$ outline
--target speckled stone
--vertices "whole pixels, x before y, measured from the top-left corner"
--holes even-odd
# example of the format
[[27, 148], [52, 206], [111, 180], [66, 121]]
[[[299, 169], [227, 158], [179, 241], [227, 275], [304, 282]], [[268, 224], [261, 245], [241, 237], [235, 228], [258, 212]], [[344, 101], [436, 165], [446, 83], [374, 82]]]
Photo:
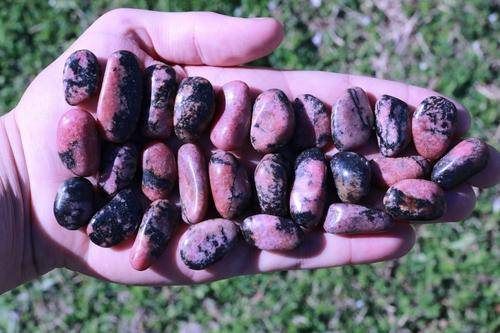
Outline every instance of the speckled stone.
[[176, 183], [178, 178], [177, 169], [177, 165], [174, 154], [168, 146], [162, 142], [155, 142], [146, 146], [142, 154], [142, 191], [149, 200], [153, 201], [161, 199], [166, 199]]
[[288, 173], [288, 164], [282, 155], [278, 153], [272, 153], [264, 156], [255, 169], [254, 178], [257, 197], [259, 204], [262, 213], [280, 216], [285, 216], [288, 211], [289, 176]]
[[99, 85], [100, 70], [97, 58], [90, 50], [77, 50], [70, 55], [66, 61], [63, 70], [63, 82], [64, 94], [66, 102], [71, 105], [76, 105], [85, 101], [95, 94]]
[[236, 242], [239, 230], [237, 226], [232, 221], [224, 219], [210, 219], [191, 226], [182, 236], [179, 242], [180, 246], [180, 255], [183, 262], [190, 268], [194, 270], [202, 270], [222, 259], [230, 250]]
[[108, 195], [112, 195], [131, 184], [135, 177], [138, 163], [139, 154], [135, 145], [128, 143], [122, 145], [108, 144], [103, 151], [101, 167], [99, 173], [98, 185], [101, 190]]
[[75, 230], [87, 225], [95, 211], [94, 212], [95, 207], [94, 202], [95, 194], [93, 186], [87, 179], [78, 177], [68, 179], [61, 184], [57, 193], [54, 204], [53, 209], [56, 220], [62, 227], [71, 230]]
[[333, 156], [330, 162], [330, 166], [332, 171], [337, 193], [341, 201], [349, 203], [357, 203], [370, 192], [371, 170], [369, 162], [362, 156], [353, 152], [339, 152]]
[[133, 268], [140, 271], [147, 269], [157, 260], [164, 251], [168, 242], [179, 222], [179, 213], [178, 208], [167, 200], [157, 200], [152, 203], [144, 215], [136, 238], [130, 253], [130, 262]]
[[259, 214], [247, 218], [242, 222], [241, 229], [245, 240], [251, 245], [255, 246], [260, 249], [269, 251], [276, 250], [290, 250], [296, 248], [301, 242], [303, 238], [303, 231], [299, 226], [290, 219], [264, 214]]
[[223, 218], [230, 219], [242, 213], [249, 203], [252, 195], [251, 187], [248, 179], [248, 175], [244, 166], [238, 161], [234, 155], [228, 152], [220, 151], [216, 151], [211, 155], [209, 165], [209, 177], [212, 195], [216, 209]]
[[142, 206], [136, 193], [132, 190], [128, 188], [121, 191], [108, 203], [97, 212], [92, 218], [87, 228], [87, 233], [91, 241], [97, 245], [103, 247], [111, 247], [120, 243], [134, 234], [141, 221], [142, 215]]
[[457, 110], [454, 104], [445, 98], [438, 96], [430, 96], [422, 101], [413, 115], [412, 126], [412, 134], [415, 147], [419, 155], [431, 160], [435, 160], [441, 157], [448, 149], [457, 126]]
[[365, 207], [360, 205], [340, 203], [337, 203], [330, 205], [326, 218], [325, 217], [324, 229], [327, 233], [338, 234], [355, 234], [372, 233], [384, 231], [393, 226], [394, 222], [392, 218], [386, 213], [380, 210]]
[[207, 168], [207, 164], [202, 149], [193, 144], [187, 143], [179, 148], [178, 155], [179, 189], [182, 212], [182, 219], [187, 223], [192, 224], [200, 222], [204, 219], [207, 211], [210, 196], [209, 189], [209, 184]]
[[386, 211], [396, 219], [413, 220], [432, 220], [440, 218], [445, 212], [446, 208], [446, 203], [443, 191], [440, 187], [431, 181], [419, 179], [406, 179], [395, 184], [389, 188], [384, 197], [383, 201]]
[[331, 142], [331, 136], [330, 113], [324, 103], [313, 95], [305, 94], [297, 97], [294, 101], [293, 106], [295, 113], [296, 126], [295, 127], [295, 134], [292, 140], [292, 146], [298, 150], [314, 147], [322, 148]]
[[487, 145], [477, 138], [469, 138], [462, 141], [453, 148], [435, 164], [432, 172], [431, 179], [445, 189], [449, 189], [455, 187], [483, 169], [487, 164], [489, 157], [489, 153]]
[[222, 88], [221, 96], [223, 100], [223, 107], [211, 131], [210, 139], [214, 145], [219, 149], [227, 151], [234, 150], [241, 147], [247, 143], [250, 128], [252, 112], [252, 99], [250, 94], [250, 90], [247, 84], [241, 81], [232, 81], [225, 84]]
[[380, 156], [372, 159], [371, 162], [372, 177], [375, 184], [382, 188], [386, 188], [404, 179], [418, 179], [427, 178], [430, 172], [431, 166], [428, 160], [418, 155], [393, 158]]
[[331, 117], [331, 125], [333, 141], [338, 150], [343, 151], [357, 148], [367, 143], [371, 135], [374, 124], [374, 115], [370, 105], [368, 97], [362, 88], [356, 87], [347, 90], [334, 104]]
[[117, 51], [110, 55], [107, 62], [97, 108], [97, 117], [100, 125], [103, 138], [111, 142], [122, 143], [128, 140], [133, 134], [139, 120], [141, 110], [142, 88], [142, 76], [139, 64], [134, 54], [128, 51]]
[[192, 142], [198, 140], [210, 124], [214, 115], [215, 97], [213, 88], [210, 82], [204, 78], [198, 77], [190, 77], [183, 79], [179, 87], [175, 101], [174, 112], [174, 130], [177, 137], [184, 142]]
[[144, 112], [141, 119], [141, 132], [145, 137], [153, 139], [166, 139], [171, 135], [173, 127], [173, 108], [176, 90], [177, 86], [176, 81], [176, 71], [171, 67], [164, 64], [155, 64], [146, 68], [144, 78]]
[[399, 99], [388, 95], [382, 95], [375, 104], [375, 115], [377, 139], [380, 149], [381, 154], [388, 157], [397, 156], [407, 147], [411, 140], [411, 114], [406, 103]]
[[261, 93], [257, 98], [254, 104], [250, 132], [250, 138], [253, 148], [258, 151], [264, 153], [274, 152], [286, 145], [291, 140], [294, 133], [295, 121], [295, 115], [292, 106], [285, 93], [278, 89], [271, 89]]
[[311, 148], [302, 152], [297, 158], [295, 164], [295, 177], [290, 196], [290, 210], [291, 216], [294, 222], [305, 228], [311, 228], [315, 226], [319, 223], [323, 216], [326, 197], [326, 188], [327, 166], [323, 154], [319, 148]]
[[57, 129], [56, 139], [59, 158], [67, 169], [79, 176], [90, 176], [98, 172], [100, 153], [100, 142], [96, 122], [90, 113], [82, 109], [74, 108], [63, 114], [59, 121]]

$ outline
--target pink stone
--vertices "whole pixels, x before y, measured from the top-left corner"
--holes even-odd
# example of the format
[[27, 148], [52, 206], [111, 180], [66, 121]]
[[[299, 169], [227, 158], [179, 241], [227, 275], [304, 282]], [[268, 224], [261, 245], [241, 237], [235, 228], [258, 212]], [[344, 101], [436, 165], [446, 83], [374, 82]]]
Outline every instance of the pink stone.
[[388, 95], [383, 95], [377, 102], [375, 106], [376, 128], [377, 139], [382, 155], [390, 157], [398, 155], [400, 153], [407, 147], [411, 140], [411, 114], [406, 103], [399, 99]]
[[376, 185], [383, 188], [386, 188], [404, 179], [417, 179], [426, 178], [429, 174], [431, 165], [430, 167], [429, 161], [420, 156], [416, 155], [414, 156], [393, 158], [389, 157], [378, 156], [371, 160], [371, 166], [373, 178]]
[[250, 133], [251, 143], [255, 150], [264, 153], [268, 153], [276, 151], [287, 144], [291, 139], [294, 133], [295, 119], [294, 112], [290, 103], [285, 93], [278, 89], [270, 89], [260, 94], [257, 98], [254, 105]]
[[206, 161], [202, 151], [197, 145], [187, 143], [181, 146], [178, 152], [179, 189], [182, 212], [182, 219], [187, 223], [192, 224], [200, 222], [204, 219], [208, 207], [209, 197], [209, 184]]
[[259, 214], [246, 218], [242, 223], [241, 228], [244, 238], [249, 244], [253, 245], [262, 250], [272, 251], [275, 250], [291, 250], [297, 247], [303, 239], [303, 233], [300, 227], [291, 220], [285, 218], [264, 214]]
[[99, 188], [107, 194], [112, 195], [131, 184], [134, 180], [138, 165], [139, 153], [135, 145], [128, 143], [122, 145], [110, 144], [106, 146], [103, 152], [98, 181]]
[[65, 98], [68, 104], [75, 105], [82, 103], [94, 95], [98, 89], [100, 70], [97, 58], [90, 50], [77, 50], [69, 56], [65, 63], [63, 71], [63, 85]]
[[177, 166], [174, 155], [168, 146], [160, 141], [147, 145], [142, 154], [142, 166], [143, 170], [142, 179], [142, 190], [146, 197], [152, 201], [160, 199], [166, 199], [173, 188], [177, 180]]
[[386, 213], [380, 210], [368, 208], [360, 205], [340, 203], [337, 203], [330, 205], [326, 218], [325, 217], [324, 229], [327, 233], [338, 234], [350, 234], [371, 233], [384, 231], [390, 228], [394, 223], [391, 217]]
[[268, 214], [280, 216], [285, 216], [288, 211], [288, 201], [289, 185], [288, 164], [280, 153], [272, 153], [264, 156], [256, 167], [254, 175], [254, 179], [257, 197], [262, 212]]
[[322, 148], [331, 142], [330, 112], [322, 101], [315, 97], [309, 94], [301, 95], [296, 98], [293, 105], [296, 119], [295, 134], [292, 140], [292, 144], [296, 149], [301, 150], [308, 148], [315, 147]]
[[59, 156], [64, 165], [75, 174], [81, 176], [90, 176], [96, 173], [99, 167], [100, 151], [100, 142], [98, 133], [96, 123], [92, 115], [83, 109], [74, 108], [63, 114], [59, 121], [57, 129], [57, 147]]
[[248, 85], [241, 81], [232, 81], [223, 85], [221, 96], [224, 99], [222, 105], [224, 105], [219, 118], [215, 122], [215, 124], [211, 131], [210, 139], [217, 148], [227, 151], [233, 150], [241, 147], [247, 142], [250, 127], [252, 111], [252, 102]]

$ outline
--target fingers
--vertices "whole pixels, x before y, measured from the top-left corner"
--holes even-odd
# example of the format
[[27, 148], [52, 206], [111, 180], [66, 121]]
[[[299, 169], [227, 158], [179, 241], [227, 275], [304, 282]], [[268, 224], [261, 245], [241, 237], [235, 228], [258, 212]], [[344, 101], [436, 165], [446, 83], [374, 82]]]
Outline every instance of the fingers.
[[481, 171], [469, 179], [468, 183], [475, 187], [484, 188], [495, 186], [496, 184], [500, 183], [500, 153], [494, 148], [488, 144], [489, 152], [489, 159], [487, 164], [485, 168]]
[[467, 184], [462, 184], [454, 188], [445, 192], [445, 199], [447, 207], [444, 215], [438, 221], [430, 222], [428, 223], [441, 222], [456, 222], [461, 221], [465, 219], [470, 216], [475, 206], [476, 202], [476, 197], [474, 192], [471, 186]]
[[132, 9], [120, 9], [109, 12], [99, 19], [91, 30], [102, 32], [108, 32], [115, 29], [122, 29], [118, 32], [136, 41], [151, 57], [177, 64], [224, 66], [233, 66], [249, 62], [262, 57], [270, 53], [280, 44], [284, 35], [283, 28], [279, 22], [272, 18], [237, 18], [206, 12], [166, 13]]

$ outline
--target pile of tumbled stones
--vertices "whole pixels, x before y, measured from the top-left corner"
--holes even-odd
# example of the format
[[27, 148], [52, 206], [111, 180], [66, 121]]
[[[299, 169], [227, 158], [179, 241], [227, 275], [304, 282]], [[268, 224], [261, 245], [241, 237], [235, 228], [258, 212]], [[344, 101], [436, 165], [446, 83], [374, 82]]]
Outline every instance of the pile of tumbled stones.
[[[373, 111], [366, 93], [359, 87], [348, 89], [333, 105], [331, 112], [321, 100], [309, 94], [299, 96], [291, 103], [284, 91], [273, 89], [262, 92], [254, 100], [247, 84], [238, 80], [226, 83], [217, 96], [209, 80], [199, 77], [186, 77], [178, 85], [173, 67], [158, 62], [143, 71], [135, 55], [127, 51], [117, 51], [110, 56], [102, 79], [96, 55], [86, 49], [73, 52], [66, 62], [63, 74], [64, 95], [68, 104], [74, 106], [86, 102], [100, 90], [96, 116], [81, 107], [73, 107], [61, 116], [57, 131], [57, 147], [60, 160], [76, 177], [68, 179], [60, 186], [54, 205], [55, 218], [60, 225], [73, 231], [84, 227], [91, 241], [101, 247], [112, 247], [136, 234], [130, 257], [131, 266], [138, 270], [145, 270], [161, 255], [181, 219], [190, 226], [181, 236], [178, 248], [183, 262], [191, 269], [203, 269], [219, 260], [228, 253], [241, 234], [248, 244], [267, 251], [290, 250], [298, 246], [308, 232], [322, 222], [326, 233], [349, 234], [382, 232], [392, 228], [395, 221], [437, 220], [447, 211], [443, 190], [453, 188], [485, 167], [488, 157], [487, 145], [475, 138], [463, 140], [450, 150], [457, 125], [457, 110], [453, 103], [440, 96], [427, 97], [412, 114], [405, 102], [386, 94], [379, 98]], [[379, 151], [367, 158], [356, 152], [369, 144], [375, 130]], [[372, 186], [386, 191], [381, 205], [369, 205]], [[255, 168], [248, 156], [261, 158]], [[254, 178], [248, 175], [254, 168]]]

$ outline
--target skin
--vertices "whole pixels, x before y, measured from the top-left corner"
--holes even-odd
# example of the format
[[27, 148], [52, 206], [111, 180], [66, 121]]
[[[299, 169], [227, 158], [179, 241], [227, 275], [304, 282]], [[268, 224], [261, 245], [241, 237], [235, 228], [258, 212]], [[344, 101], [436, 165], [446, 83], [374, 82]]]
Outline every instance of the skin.
[[[284, 35], [282, 26], [273, 19], [244, 19], [227, 17], [211, 13], [165, 13], [126, 9], [110, 11], [100, 18], [65, 52], [35, 78], [14, 110], [0, 119], [0, 222], [4, 231], [0, 235], [0, 292], [4, 292], [22, 283], [35, 278], [57, 267], [64, 267], [106, 280], [127, 284], [155, 285], [200, 283], [241, 275], [291, 269], [307, 269], [376, 262], [400, 257], [410, 250], [415, 241], [415, 234], [410, 224], [399, 223], [390, 231], [375, 235], [339, 236], [316, 231], [307, 234], [302, 245], [293, 251], [285, 252], [259, 251], [240, 242], [234, 246], [231, 254], [207, 270], [195, 271], [189, 269], [183, 264], [178, 251], [180, 237], [188, 226], [182, 225], [172, 238], [165, 252], [151, 268], [143, 272], [135, 271], [128, 262], [133, 238], [112, 249], [103, 249], [91, 243], [83, 231], [68, 231], [58, 225], [52, 213], [53, 200], [59, 185], [72, 174], [62, 166], [58, 158], [55, 137], [57, 120], [69, 108], [64, 99], [61, 75], [65, 60], [74, 50], [87, 48], [95, 53], [104, 71], [104, 60], [114, 51], [124, 49], [135, 53], [143, 67], [151, 66], [155, 59], [168, 63], [181, 64], [175, 68], [180, 77], [197, 76], [207, 77], [218, 90], [224, 83], [240, 79], [256, 90], [275, 88], [283, 90], [292, 100], [300, 94], [309, 93], [328, 103], [334, 101], [342, 91], [349, 87], [360, 86], [376, 99], [388, 92], [408, 103], [412, 110], [426, 97], [437, 93], [429, 90], [400, 83], [352, 75], [307, 71], [283, 71], [261, 68], [231, 68], [269, 54], [279, 45]], [[454, 208], [452, 213], [444, 216], [441, 221], [457, 221], [469, 216], [476, 200], [471, 186], [488, 187], [500, 182], [500, 154], [490, 146], [490, 160], [485, 169], [464, 184], [446, 193], [448, 205]], [[459, 111], [459, 133], [463, 135], [469, 128], [470, 116], [464, 108], [457, 104]], [[95, 113], [97, 99], [93, 97], [81, 106]], [[249, 163], [252, 157], [243, 150], [238, 154]]]

